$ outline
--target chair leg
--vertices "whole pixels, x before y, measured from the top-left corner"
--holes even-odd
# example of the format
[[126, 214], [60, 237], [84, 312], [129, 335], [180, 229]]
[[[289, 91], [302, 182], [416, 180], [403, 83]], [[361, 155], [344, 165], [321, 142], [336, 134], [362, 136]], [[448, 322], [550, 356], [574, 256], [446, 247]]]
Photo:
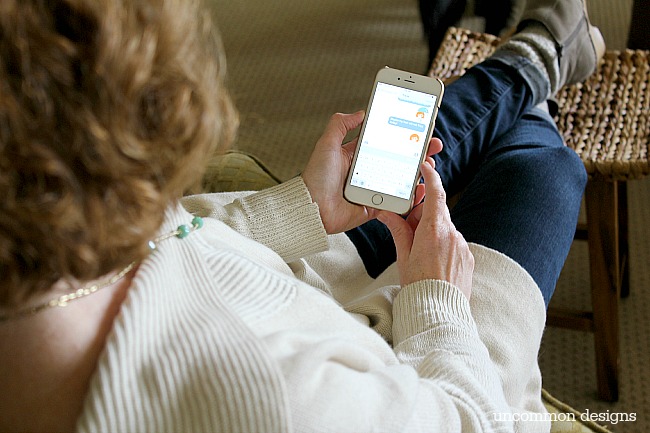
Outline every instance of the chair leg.
[[607, 181], [596, 174], [588, 181], [585, 194], [587, 216], [590, 269], [597, 373], [598, 389], [599, 398], [608, 401], [618, 401], [619, 349], [619, 323], [620, 267], [619, 215], [618, 211], [619, 197], [619, 189], [617, 181]]
[[628, 211], [627, 188], [627, 183], [619, 180], [618, 185], [618, 199], [619, 231], [619, 241], [620, 279], [620, 296], [623, 298], [627, 298], [630, 293], [630, 279], [628, 231]]

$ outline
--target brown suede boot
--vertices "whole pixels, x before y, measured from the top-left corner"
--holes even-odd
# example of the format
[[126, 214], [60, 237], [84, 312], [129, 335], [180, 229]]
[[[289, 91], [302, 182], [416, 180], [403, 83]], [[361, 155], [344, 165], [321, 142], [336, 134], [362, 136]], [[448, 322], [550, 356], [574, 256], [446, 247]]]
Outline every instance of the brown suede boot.
[[555, 42], [558, 55], [559, 69], [559, 87], [583, 81], [593, 73], [600, 59], [604, 55], [605, 49], [604, 39], [598, 28], [589, 23], [585, 0], [528, 0], [517, 30], [523, 29], [531, 20], [541, 24], [549, 31]]

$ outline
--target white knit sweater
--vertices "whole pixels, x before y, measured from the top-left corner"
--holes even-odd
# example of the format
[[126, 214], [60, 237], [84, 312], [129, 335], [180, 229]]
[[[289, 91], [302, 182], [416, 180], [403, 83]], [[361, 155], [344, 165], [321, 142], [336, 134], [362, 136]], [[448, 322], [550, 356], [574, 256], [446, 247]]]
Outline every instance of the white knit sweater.
[[545, 413], [541, 400], [541, 378], [536, 359], [546, 315], [542, 298], [532, 278], [515, 262], [494, 251], [472, 244], [476, 264], [471, 305], [456, 287], [441, 281], [424, 281], [399, 289], [395, 265], [374, 281], [366, 273], [357, 252], [345, 235], [327, 237], [301, 178], [255, 194], [213, 194], [190, 197], [168, 211], [161, 234], [191, 221], [191, 212], [205, 217], [205, 226], [184, 239], [167, 239], [139, 268], [101, 356], [77, 426], [81, 432], [410, 432], [549, 431], [548, 422], [511, 422], [528, 416], [507, 416], [503, 414], [531, 412]]

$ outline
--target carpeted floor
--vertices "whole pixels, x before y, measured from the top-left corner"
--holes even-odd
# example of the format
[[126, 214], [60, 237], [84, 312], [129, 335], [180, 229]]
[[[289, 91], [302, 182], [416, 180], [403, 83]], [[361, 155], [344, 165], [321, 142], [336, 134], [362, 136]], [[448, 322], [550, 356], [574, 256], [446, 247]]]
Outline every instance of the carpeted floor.
[[[365, 107], [374, 75], [378, 69], [386, 65], [416, 72], [426, 71], [426, 47], [421, 35], [416, 1], [376, 0], [330, 0], [326, 2], [306, 2], [299, 0], [212, 0], [227, 54], [231, 89], [243, 121], [235, 147], [255, 154], [278, 176], [286, 179], [300, 172], [330, 115], [336, 111], [351, 112]], [[629, 183], [631, 296], [622, 302], [621, 390], [619, 403], [609, 404], [596, 400], [595, 366], [592, 335], [548, 327], [542, 344], [541, 359], [545, 387], [554, 395], [579, 410], [602, 413], [624, 412], [636, 414], [636, 422], [609, 424], [614, 432], [650, 432], [650, 322], [646, 319], [650, 308], [650, 233], [646, 221], [650, 220], [650, 179]], [[632, 0], [588, 0], [592, 21], [601, 27], [609, 48], [622, 49], [626, 44]], [[589, 306], [587, 244], [575, 243], [561, 278], [553, 302]]]

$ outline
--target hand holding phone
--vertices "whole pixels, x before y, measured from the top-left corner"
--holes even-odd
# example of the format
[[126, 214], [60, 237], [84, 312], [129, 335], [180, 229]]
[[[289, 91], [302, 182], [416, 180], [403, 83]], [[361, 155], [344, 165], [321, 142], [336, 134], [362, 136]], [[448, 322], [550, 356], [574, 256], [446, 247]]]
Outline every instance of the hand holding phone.
[[344, 189], [344, 197], [350, 202], [382, 210], [387, 210], [400, 214], [406, 214], [412, 207], [414, 194], [419, 178], [419, 167], [427, 155], [427, 148], [433, 132], [435, 121], [444, 90], [444, 84], [438, 79], [398, 70], [386, 67], [380, 70], [377, 74], [354, 156]]
[[446, 195], [439, 175], [435, 170], [435, 163], [431, 157], [421, 167], [429, 198], [413, 210], [406, 219], [391, 212], [380, 212], [377, 218], [391, 230], [397, 251], [397, 261], [401, 286], [428, 279], [447, 281], [459, 288], [469, 300], [472, 290], [472, 278], [474, 266], [474, 258], [464, 237], [456, 229], [452, 221], [446, 201]]
[[322, 135], [317, 142], [307, 163], [301, 175], [314, 202], [318, 204], [322, 222], [328, 234], [340, 233], [358, 226], [374, 218], [378, 211], [351, 203], [343, 198], [343, 192], [344, 186], [356, 145], [356, 140], [343, 144], [346, 135], [360, 126], [364, 118], [364, 112], [360, 111], [352, 114], [337, 113], [331, 117]]

